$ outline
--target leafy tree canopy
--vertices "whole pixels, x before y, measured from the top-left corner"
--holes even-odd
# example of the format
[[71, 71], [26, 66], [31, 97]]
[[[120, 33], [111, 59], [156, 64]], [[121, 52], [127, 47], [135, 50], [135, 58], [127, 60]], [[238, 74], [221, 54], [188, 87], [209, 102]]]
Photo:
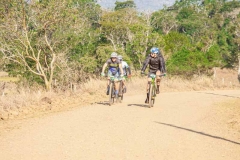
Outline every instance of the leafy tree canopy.
[[118, 10], [126, 8], [136, 8], [136, 5], [134, 1], [132, 0], [126, 0], [128, 1], [120, 2], [116, 1], [115, 4], [115, 8], [113, 9]]

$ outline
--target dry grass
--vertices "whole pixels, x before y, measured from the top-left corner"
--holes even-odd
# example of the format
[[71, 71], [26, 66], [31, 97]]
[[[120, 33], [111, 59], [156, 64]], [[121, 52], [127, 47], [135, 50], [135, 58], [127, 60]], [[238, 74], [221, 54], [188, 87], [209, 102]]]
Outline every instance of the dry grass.
[[0, 82], [15, 82], [19, 81], [19, 78], [13, 77], [0, 77]]
[[6, 72], [0, 71], [0, 77], [7, 77], [8, 75], [8, 73]]
[[19, 81], [19, 78], [15, 77], [9, 77], [7, 72], [1, 72], [0, 70], [0, 82], [15, 82]]
[[[197, 77], [190, 80], [179, 78], [181, 77], [166, 77], [162, 78], [161, 83], [161, 91], [164, 92], [170, 92], [185, 91], [189, 91], [208, 90], [213, 90], [236, 89], [240, 89], [240, 85], [238, 81], [233, 79], [224, 80], [219, 78], [213, 78], [205, 76], [200, 76], [202, 77]], [[144, 89], [147, 84], [146, 78], [142, 78], [136, 77], [138, 78], [134, 78], [130, 81], [128, 85], [135, 93], [136, 89], [139, 93], [140, 92]]]
[[[0, 83], [0, 119], [4, 120], [17, 118], [20, 117], [27, 117], [45, 113], [48, 112], [52, 112], [64, 110], [77, 106], [81, 106], [89, 104], [106, 100], [107, 96], [105, 95], [106, 87], [106, 79], [90, 79], [89, 81], [83, 84], [75, 84], [74, 89], [69, 88], [65, 91], [59, 90], [55, 92], [46, 92], [41, 88], [34, 89], [30, 88], [26, 85], [19, 86], [13, 83], [6, 83], [4, 89], [1, 88], [5, 83], [1, 82]], [[218, 70], [215, 78], [211, 77], [203, 76], [192, 78], [191, 80], [183, 79], [179, 77], [164, 77], [161, 82], [161, 92], [189, 91], [206, 90], [240, 89], [240, 85], [235, 75], [237, 75], [235, 71]], [[128, 95], [135, 94], [141, 94], [145, 93], [147, 81], [146, 77], [133, 77], [128, 81], [126, 82]]]

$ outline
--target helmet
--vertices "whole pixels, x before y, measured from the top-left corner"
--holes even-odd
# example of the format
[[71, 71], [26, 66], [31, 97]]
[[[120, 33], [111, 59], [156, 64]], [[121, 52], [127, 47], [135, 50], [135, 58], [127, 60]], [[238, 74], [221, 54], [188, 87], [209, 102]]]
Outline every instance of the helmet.
[[151, 51], [150, 49], [151, 53], [154, 53], [159, 54], [160, 52], [158, 48], [154, 47], [152, 49], [151, 47]]
[[111, 54], [111, 58], [117, 58], [117, 56], [118, 56], [116, 52], [112, 52]]
[[122, 55], [118, 55], [118, 59], [120, 60], [124, 60], [123, 59]]

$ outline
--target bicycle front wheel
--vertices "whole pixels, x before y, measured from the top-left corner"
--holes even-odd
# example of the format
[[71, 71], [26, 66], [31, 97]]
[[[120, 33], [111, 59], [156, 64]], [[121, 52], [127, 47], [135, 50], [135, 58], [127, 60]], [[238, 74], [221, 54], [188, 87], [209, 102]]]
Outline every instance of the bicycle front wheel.
[[152, 91], [151, 100], [152, 104], [151, 107], [153, 107], [155, 102], [156, 94], [156, 86], [154, 85], [152, 85], [152, 89], [151, 93]]
[[150, 84], [149, 89], [149, 108], [153, 107], [155, 100], [155, 96], [156, 92], [155, 94], [156, 91], [154, 85]]
[[113, 83], [110, 83], [109, 88], [109, 105], [111, 106], [114, 102], [114, 93], [115, 91], [114, 90]]

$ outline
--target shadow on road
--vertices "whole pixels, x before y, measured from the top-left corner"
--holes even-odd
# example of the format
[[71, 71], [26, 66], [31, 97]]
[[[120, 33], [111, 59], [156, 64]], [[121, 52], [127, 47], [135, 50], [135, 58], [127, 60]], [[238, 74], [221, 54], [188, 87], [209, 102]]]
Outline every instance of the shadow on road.
[[150, 105], [140, 104], [128, 104], [128, 106], [136, 106], [148, 108], [149, 106]]
[[95, 102], [95, 104], [108, 105], [109, 105], [109, 102], [107, 101], [103, 101], [105, 102]]
[[209, 94], [219, 96], [223, 96], [227, 97], [236, 98], [240, 99], [240, 97], [227, 95], [218, 94], [214, 93], [203, 92], [199, 92], [197, 93]]
[[156, 123], [167, 126], [183, 130], [191, 132], [205, 136], [221, 140], [229, 142], [235, 144], [240, 145], [240, 143], [238, 142], [237, 142], [230, 140], [220, 137], [208, 134], [203, 132], [195, 131], [194, 130], [181, 127], [170, 124], [158, 122], [154, 122]]

